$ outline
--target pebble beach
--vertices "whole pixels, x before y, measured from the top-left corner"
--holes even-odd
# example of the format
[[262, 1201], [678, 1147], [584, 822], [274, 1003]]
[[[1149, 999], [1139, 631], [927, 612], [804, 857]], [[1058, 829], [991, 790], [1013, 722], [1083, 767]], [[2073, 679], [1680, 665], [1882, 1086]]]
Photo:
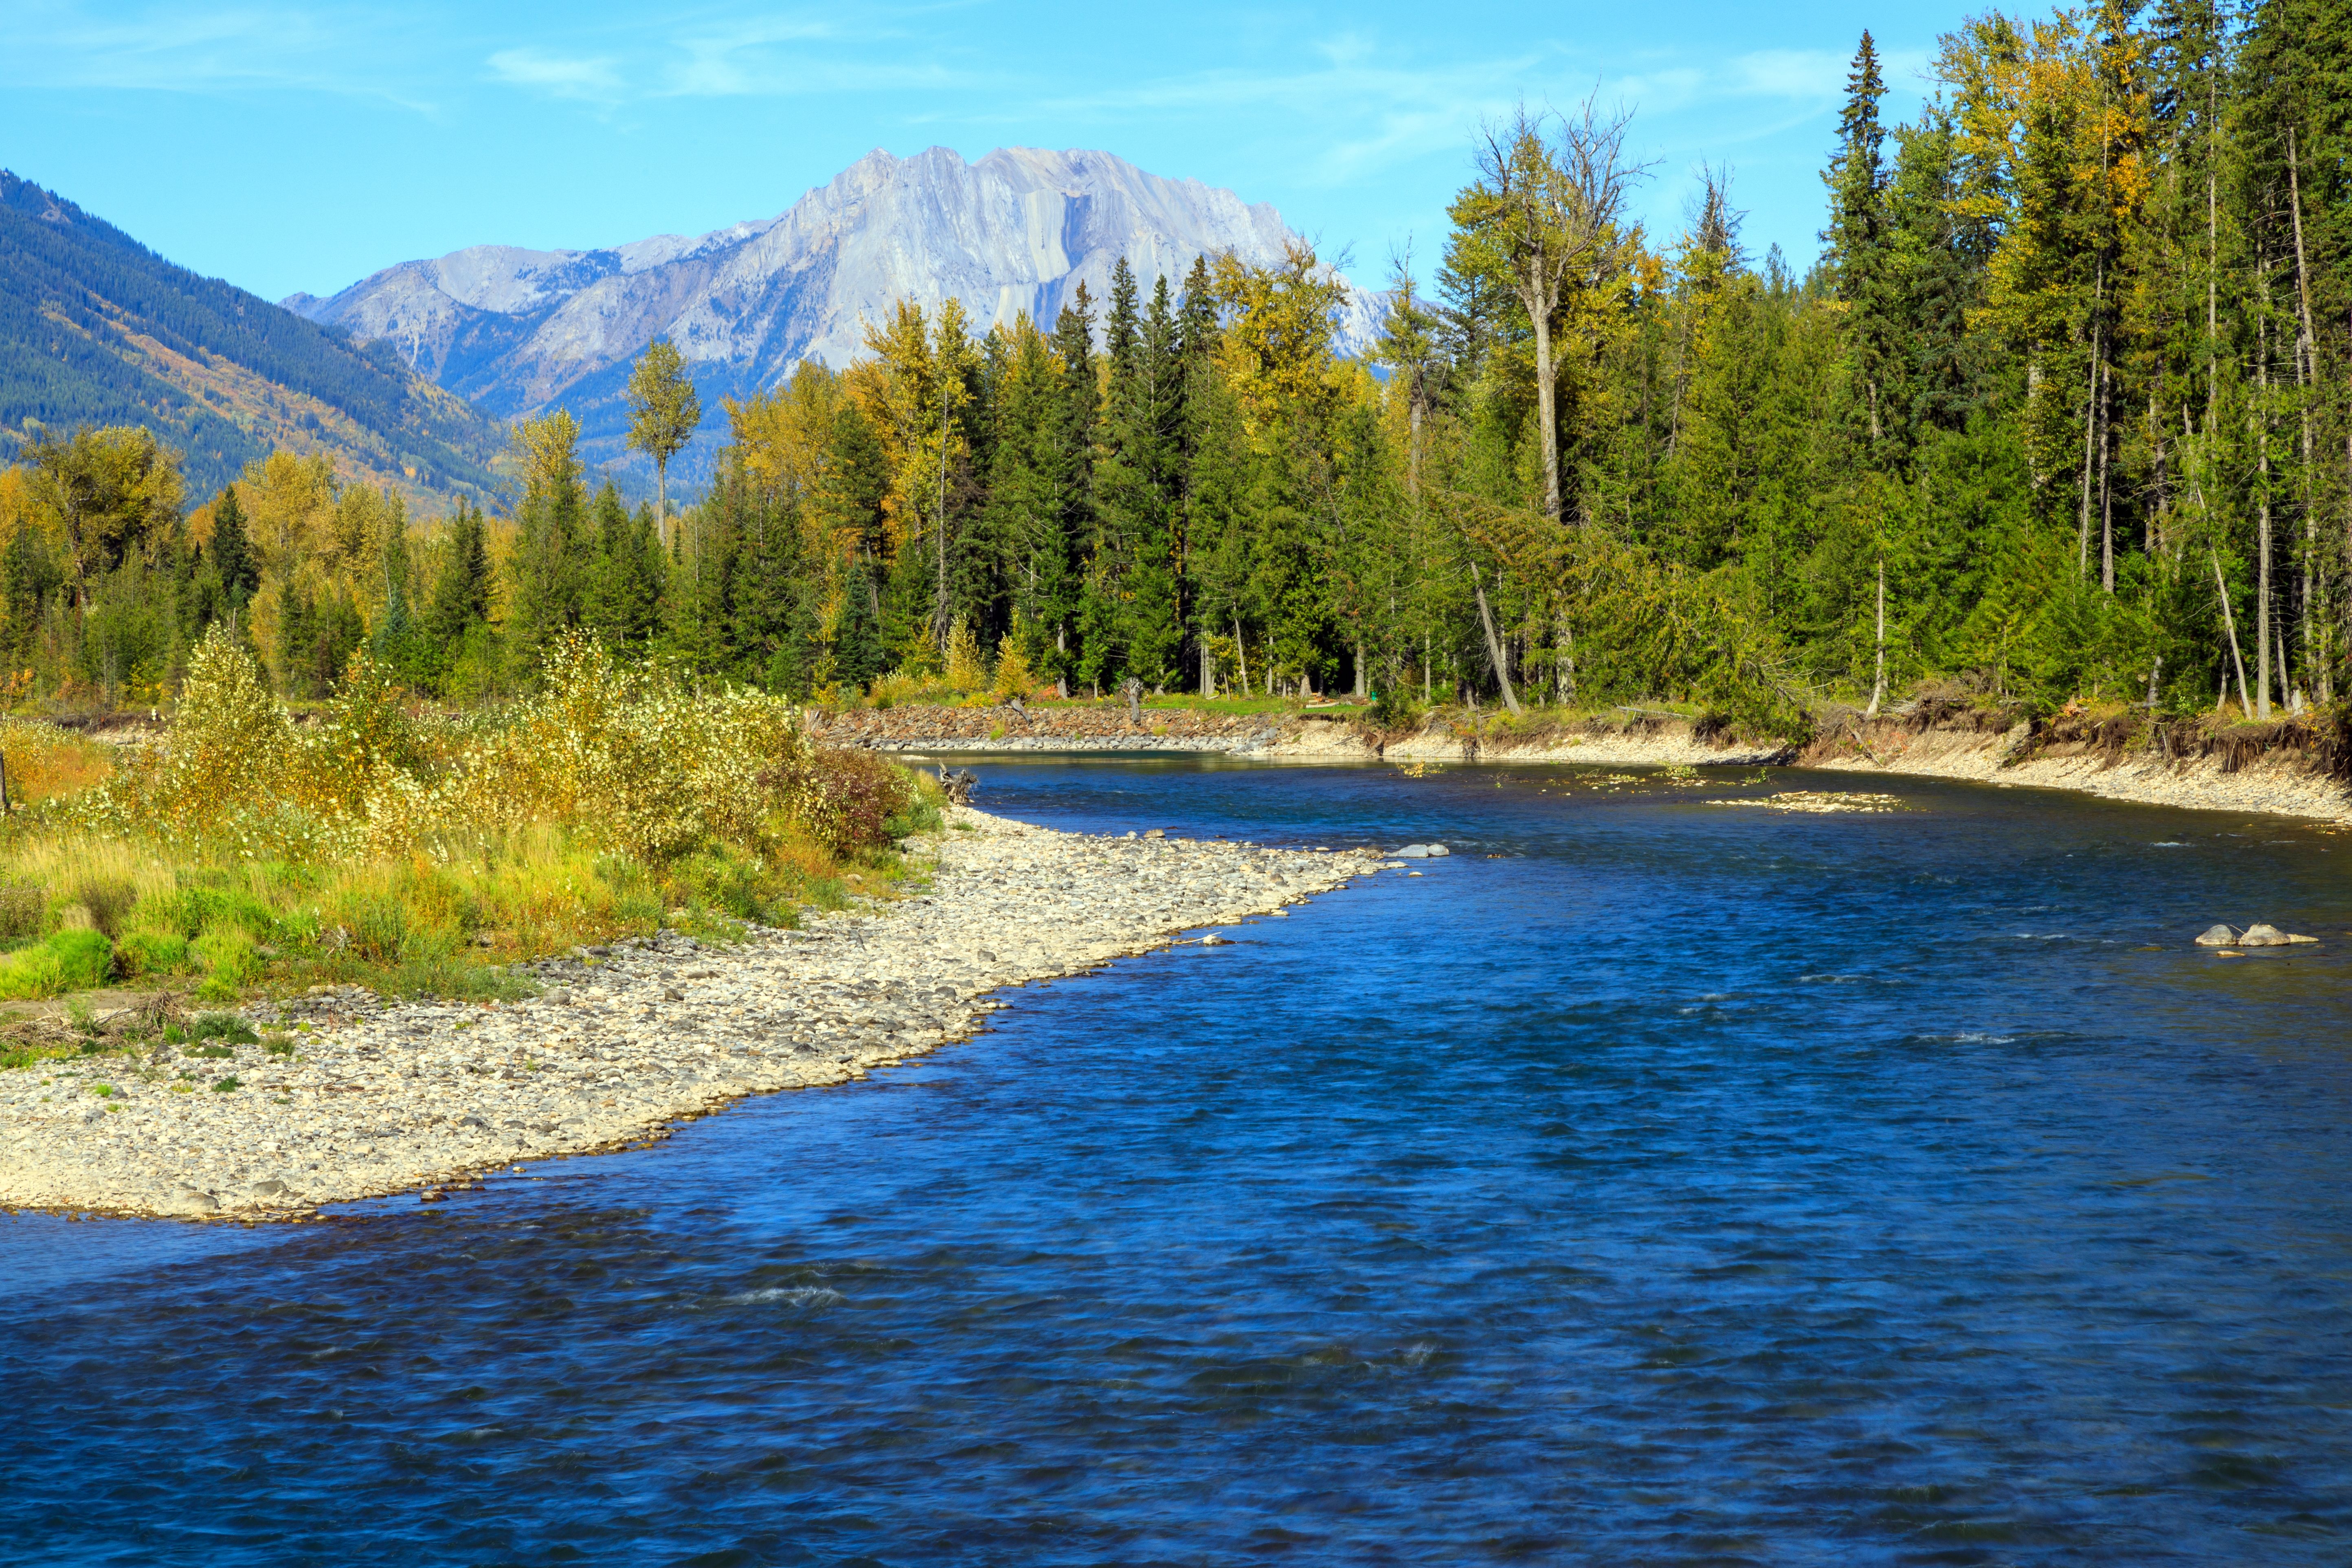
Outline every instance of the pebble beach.
[[541, 994], [519, 1004], [385, 1003], [352, 987], [255, 1003], [244, 1009], [258, 1042], [215, 1042], [208, 1056], [168, 1046], [166, 1058], [90, 1057], [0, 1072], [0, 1207], [182, 1218], [296, 1219], [328, 1205], [414, 1192], [425, 1200], [519, 1163], [634, 1145], [745, 1095], [843, 1083], [975, 1032], [1004, 987], [1079, 973], [1201, 931], [1272, 913], [1392, 862], [1355, 852], [1269, 848], [1224, 841], [1066, 834], [958, 807], [931, 842], [928, 889], [782, 930], [757, 927], [723, 950], [667, 931], [526, 966]]

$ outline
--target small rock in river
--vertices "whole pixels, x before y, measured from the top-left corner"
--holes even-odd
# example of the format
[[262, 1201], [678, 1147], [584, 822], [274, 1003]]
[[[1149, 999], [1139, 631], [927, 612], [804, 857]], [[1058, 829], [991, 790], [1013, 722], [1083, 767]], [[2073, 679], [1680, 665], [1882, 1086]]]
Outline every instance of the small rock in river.
[[1432, 852], [1431, 847], [1420, 844], [1408, 844], [1389, 851], [1390, 858], [1414, 859], [1429, 858]]
[[2251, 947], [2255, 946], [2287, 945], [2289, 939], [2285, 933], [2265, 922], [2258, 922], [2247, 929], [2239, 941], [2239, 945]]
[[2225, 924], [2215, 924], [2195, 939], [2197, 945], [2216, 946], [2231, 945], [2237, 940], [2233, 929]]
[[1449, 856], [1451, 852], [1447, 847], [1441, 843], [1433, 842], [1426, 847], [1428, 855], [1433, 858], [1441, 858]]

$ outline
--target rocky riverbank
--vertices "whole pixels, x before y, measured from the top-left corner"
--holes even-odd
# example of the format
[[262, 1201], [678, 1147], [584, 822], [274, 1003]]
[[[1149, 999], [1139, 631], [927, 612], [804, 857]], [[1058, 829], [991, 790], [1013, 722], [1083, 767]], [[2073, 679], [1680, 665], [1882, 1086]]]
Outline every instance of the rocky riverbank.
[[1342, 886], [1384, 863], [1358, 853], [1268, 849], [1218, 841], [1064, 834], [959, 807], [939, 839], [928, 892], [814, 921], [805, 931], [754, 930], [741, 945], [717, 951], [669, 933], [535, 966], [544, 994], [520, 1005], [383, 1004], [356, 990], [328, 991], [247, 1009], [257, 1040], [163, 1047], [169, 1057], [93, 1056], [0, 1073], [0, 1206], [109, 1214], [262, 1219], [301, 1217], [325, 1204], [460, 1184], [516, 1162], [626, 1146], [749, 1093], [840, 1083], [975, 1031], [1002, 987], [1076, 973], [1171, 942], [1180, 931], [1238, 921]]

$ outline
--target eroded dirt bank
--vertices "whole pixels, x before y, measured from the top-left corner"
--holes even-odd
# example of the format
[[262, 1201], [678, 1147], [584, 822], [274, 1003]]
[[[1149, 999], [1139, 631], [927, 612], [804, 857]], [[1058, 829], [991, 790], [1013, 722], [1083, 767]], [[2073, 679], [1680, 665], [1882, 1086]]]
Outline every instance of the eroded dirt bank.
[[2151, 804], [2352, 821], [2351, 755], [2327, 735], [2299, 721], [2210, 731], [2189, 721], [2153, 729], [2110, 718], [2027, 718], [1924, 701], [1871, 722], [1841, 715], [1807, 746], [1739, 739], [1715, 726], [1661, 712], [1508, 723], [1498, 711], [1440, 713], [1412, 731], [1381, 731], [1359, 715], [1220, 715], [1146, 708], [1139, 724], [1116, 706], [1051, 708], [1020, 715], [1008, 709], [910, 708], [835, 716], [824, 731], [828, 741], [908, 752], [1151, 749], [1220, 752], [1292, 761], [1387, 761], [1404, 763], [1521, 763], [1718, 766], [1789, 765], [2061, 789]]

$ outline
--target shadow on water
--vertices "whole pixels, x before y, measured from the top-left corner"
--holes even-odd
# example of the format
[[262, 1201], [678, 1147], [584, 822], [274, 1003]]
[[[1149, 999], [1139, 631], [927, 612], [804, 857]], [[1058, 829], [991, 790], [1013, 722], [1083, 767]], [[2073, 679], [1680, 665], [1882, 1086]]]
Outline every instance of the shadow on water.
[[[21, 1217], [0, 1225], [0, 1370], [13, 1411], [0, 1535], [25, 1562], [1247, 1563], [1269, 1562], [2341, 1563], [2352, 1522], [2346, 1037], [2352, 840], [2304, 826], [1914, 780], [1673, 781], [1559, 768], [1301, 769], [1196, 758], [975, 761], [986, 807], [1051, 825], [1340, 846], [1437, 837], [1455, 853], [1237, 930], [1234, 945], [1141, 956], [1097, 975], [1015, 991], [991, 1032], [856, 1087], [755, 1100], [643, 1153], [543, 1164], [436, 1209], [385, 1202], [318, 1226], [250, 1232]], [[2326, 938], [2319, 948], [2225, 961], [2187, 939], [2222, 920], [2268, 919]], [[1804, 816], [1715, 803], [1794, 787], [1897, 794], [1893, 813]]]

